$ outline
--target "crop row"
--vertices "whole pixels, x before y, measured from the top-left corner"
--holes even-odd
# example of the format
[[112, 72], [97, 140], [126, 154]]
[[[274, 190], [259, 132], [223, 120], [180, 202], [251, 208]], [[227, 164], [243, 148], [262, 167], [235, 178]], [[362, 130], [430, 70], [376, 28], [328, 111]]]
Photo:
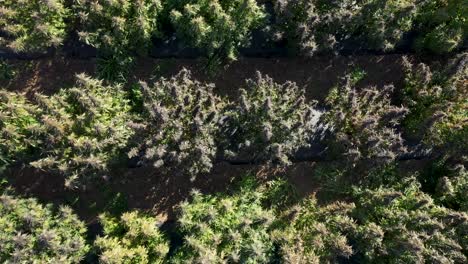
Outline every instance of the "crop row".
[[29, 164], [35, 167], [60, 173], [67, 179], [67, 185], [71, 187], [78, 183], [105, 177], [111, 168], [126, 161], [138, 165], [149, 164], [157, 169], [171, 174], [195, 177], [201, 173], [208, 173], [216, 161], [264, 163], [280, 166], [291, 164], [299, 151], [307, 150], [313, 143], [323, 144], [325, 156], [344, 161], [348, 167], [387, 165], [414, 152], [414, 147], [409, 148], [402, 136], [402, 132], [418, 140], [418, 147], [426, 152], [443, 153], [455, 157], [461, 157], [467, 145], [466, 110], [466, 88], [467, 64], [466, 55], [460, 55], [440, 72], [434, 72], [425, 64], [413, 65], [408, 60], [404, 62], [407, 73], [405, 88], [396, 91], [393, 86], [354, 88], [362, 76], [350, 73], [330, 91], [324, 105], [305, 99], [304, 90], [290, 81], [280, 85], [267, 76], [258, 75], [256, 79], [246, 81], [237, 100], [233, 102], [214, 93], [214, 85], [193, 80], [189, 71], [184, 70], [169, 79], [162, 78], [151, 85], [142, 82], [125, 88], [120, 85], [106, 85], [101, 81], [79, 74], [76, 86], [49, 96], [37, 94], [31, 99], [24, 95], [5, 91], [0, 92], [0, 161], [4, 167], [10, 164]]
[[291, 0], [273, 1], [235, 0], [34, 0], [2, 0], [0, 11], [0, 44], [17, 52], [33, 52], [42, 51], [50, 47], [60, 47], [65, 40], [79, 36], [80, 40], [98, 49], [101, 57], [128, 58], [137, 55], [144, 55], [155, 38], [164, 41], [175, 37], [187, 46], [201, 49], [207, 56], [231, 60], [237, 58], [238, 48], [247, 45], [252, 36], [252, 32], [262, 33], [265, 47], [279, 42], [288, 45], [292, 53], [309, 56], [321, 52], [336, 52], [346, 47], [355, 49], [391, 51], [405, 45], [409, 46], [415, 50], [442, 53], [450, 52], [462, 46], [467, 38], [468, 6], [464, 0], [368, 0], [364, 1], [344, 0]]

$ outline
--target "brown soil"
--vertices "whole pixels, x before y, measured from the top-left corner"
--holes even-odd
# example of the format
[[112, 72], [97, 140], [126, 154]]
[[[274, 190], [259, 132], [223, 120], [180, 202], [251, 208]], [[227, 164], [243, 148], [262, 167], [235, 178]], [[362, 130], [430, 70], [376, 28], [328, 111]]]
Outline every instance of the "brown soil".
[[[238, 88], [243, 86], [246, 79], [255, 77], [257, 71], [267, 74], [278, 82], [293, 81], [299, 85], [305, 87], [309, 98], [321, 100], [326, 96], [330, 88], [334, 86], [341, 77], [355, 69], [364, 70], [367, 74], [361, 85], [366, 85], [370, 84], [380, 86], [394, 82], [400, 83], [402, 79], [401, 60], [401, 55], [377, 56], [317, 57], [311, 59], [285, 58], [270, 59], [256, 58], [242, 58], [219, 71], [214, 78], [205, 73], [202, 61], [189, 59], [154, 59], [146, 58], [138, 60], [130, 78], [130, 81], [143, 80], [151, 83], [151, 77], [156, 76], [168, 77], [174, 75], [184, 67], [190, 69], [197, 80], [216, 83], [218, 93], [234, 98], [237, 94]], [[48, 94], [54, 93], [61, 88], [74, 85], [74, 75], [80, 73], [86, 73], [91, 74], [95, 73], [95, 60], [66, 60], [59, 58], [30, 61], [14, 60], [10, 61], [14, 68], [22, 73], [8, 83], [0, 83], [0, 87], [4, 87], [9, 90], [23, 92], [30, 94], [37, 92]]]
[[84, 73], [93, 74], [94, 72], [95, 65], [93, 61], [83, 60], [66, 60], [59, 58], [54, 59], [46, 59], [29, 61], [21, 60], [9, 60], [8, 62], [16, 72], [16, 76], [13, 80], [0, 82], [0, 87], [4, 87], [8, 90], [22, 92], [29, 94], [40, 92], [46, 94], [53, 94], [61, 88], [64, 88], [73, 85], [75, 81], [75, 74]]
[[216, 165], [211, 174], [199, 176], [193, 183], [187, 178], [182, 176], [166, 175], [159, 173], [151, 167], [144, 167], [113, 172], [109, 181], [104, 184], [95, 184], [85, 190], [68, 190], [64, 188], [64, 182], [61, 176], [43, 172], [30, 168], [14, 168], [6, 172], [6, 177], [17, 193], [27, 196], [35, 197], [44, 202], [60, 205], [68, 204], [79, 214], [81, 218], [89, 223], [94, 222], [98, 214], [109, 208], [112, 201], [118, 193], [123, 197], [128, 209], [139, 209], [151, 212], [162, 219], [171, 220], [175, 219], [178, 203], [190, 198], [191, 190], [196, 189], [206, 194], [212, 194], [229, 191], [232, 183], [239, 180], [243, 175], [254, 175], [261, 180], [276, 177], [284, 177], [297, 187], [298, 194], [303, 197], [311, 195], [318, 190], [319, 183], [313, 177], [314, 163], [298, 163], [285, 170], [280, 171], [262, 166], [253, 166], [249, 165], [237, 166], [222, 163]]

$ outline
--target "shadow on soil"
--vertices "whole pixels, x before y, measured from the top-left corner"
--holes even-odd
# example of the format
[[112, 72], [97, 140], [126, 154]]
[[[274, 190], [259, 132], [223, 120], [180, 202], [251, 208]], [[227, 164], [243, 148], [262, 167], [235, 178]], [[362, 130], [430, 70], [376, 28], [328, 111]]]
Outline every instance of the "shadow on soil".
[[58, 205], [68, 204], [89, 224], [95, 222], [97, 216], [104, 211], [118, 214], [127, 210], [138, 209], [150, 212], [163, 220], [175, 220], [177, 212], [177, 205], [181, 202], [190, 198], [192, 189], [197, 189], [206, 194], [211, 194], [228, 191], [233, 182], [246, 175], [255, 175], [261, 181], [277, 177], [284, 177], [296, 187], [299, 195], [304, 197], [312, 194], [317, 191], [319, 184], [313, 176], [315, 163], [303, 163], [297, 163], [285, 170], [278, 170], [261, 166], [246, 165], [236, 166], [223, 163], [215, 165], [212, 173], [200, 176], [193, 182], [185, 176], [169, 175], [163, 175], [150, 167], [144, 167], [113, 172], [111, 177], [106, 183], [94, 184], [85, 189], [75, 190], [69, 190], [64, 187], [64, 180], [61, 176], [43, 172], [30, 168], [12, 168], [5, 173], [9, 182], [18, 194], [36, 197], [41, 201]]
[[[235, 99], [238, 94], [238, 89], [245, 84], [245, 79], [254, 78], [257, 70], [268, 75], [278, 82], [293, 81], [302, 87], [306, 88], [307, 96], [311, 99], [323, 100], [330, 90], [344, 74], [357, 69], [365, 71], [366, 75], [360, 85], [364, 86], [370, 84], [380, 86], [392, 83], [396, 85], [402, 82], [403, 73], [401, 67], [401, 61], [402, 55], [388, 55], [376, 56], [365, 55], [361, 56], [320, 56], [309, 59], [293, 58], [242, 58], [225, 67], [220, 68], [214, 77], [204, 72], [203, 60], [185, 59], [159, 59], [143, 58], [138, 60], [127, 79], [130, 84], [140, 80], [151, 82], [153, 78], [164, 77], [169, 77], [175, 74], [185, 67], [192, 71], [194, 77], [201, 81], [216, 83], [216, 93]], [[12, 91], [24, 92], [30, 95], [39, 92], [46, 94], [53, 94], [61, 88], [65, 88], [74, 85], [75, 75], [83, 72], [91, 75], [95, 74], [96, 65], [95, 60], [86, 60], [56, 58], [29, 61], [19, 60], [9, 60], [8, 62], [13, 68], [21, 69], [21, 74], [8, 81], [0, 82], [0, 86]]]

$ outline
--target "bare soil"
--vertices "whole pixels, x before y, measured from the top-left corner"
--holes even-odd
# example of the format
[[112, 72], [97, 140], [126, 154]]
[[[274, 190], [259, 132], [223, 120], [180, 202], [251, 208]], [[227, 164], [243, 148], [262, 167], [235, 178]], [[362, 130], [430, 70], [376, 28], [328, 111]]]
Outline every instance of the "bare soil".
[[[214, 77], [206, 74], [203, 61], [190, 59], [160, 59], [142, 58], [137, 61], [129, 79], [130, 82], [140, 80], [151, 82], [152, 77], [157, 76], [169, 77], [175, 74], [184, 67], [192, 71], [194, 77], [199, 80], [216, 84], [216, 92], [234, 99], [238, 93], [238, 89], [244, 85], [246, 79], [255, 78], [257, 71], [270, 76], [278, 82], [295, 81], [300, 87], [305, 87], [309, 98], [323, 100], [329, 91], [345, 74], [357, 69], [363, 70], [367, 73], [365, 78], [360, 85], [375, 85], [380, 86], [393, 83], [397, 85], [401, 83], [403, 74], [401, 67], [401, 55], [395, 55], [373, 56], [368, 55], [364, 56], [315, 57], [311, 59], [289, 58], [241, 58], [237, 61], [219, 70]], [[74, 76], [80, 73], [95, 74], [95, 60], [86, 60], [54, 58], [30, 61], [16, 60], [9, 61], [17, 71], [22, 71], [14, 79], [8, 82], [0, 82], [0, 86], [13, 91], [24, 92], [28, 94], [39, 92], [46, 94], [51, 94], [62, 88], [73, 86], [75, 80]]]
[[279, 170], [262, 166], [245, 165], [237, 166], [222, 163], [216, 165], [210, 174], [200, 176], [193, 182], [187, 177], [161, 173], [151, 167], [145, 167], [115, 171], [107, 182], [92, 185], [86, 189], [72, 190], [64, 188], [64, 177], [51, 173], [46, 173], [29, 167], [9, 169], [5, 174], [9, 182], [17, 193], [27, 196], [35, 197], [44, 202], [60, 205], [68, 204], [79, 214], [81, 218], [89, 223], [93, 223], [100, 212], [113, 209], [112, 204], [119, 194], [126, 210], [138, 209], [150, 212], [163, 220], [174, 220], [177, 212], [177, 205], [181, 202], [190, 198], [191, 191], [195, 189], [207, 194], [230, 191], [232, 184], [246, 175], [256, 176], [260, 181], [282, 176], [297, 187], [298, 194], [302, 197], [313, 195], [319, 188], [320, 184], [314, 178], [314, 163], [298, 163], [285, 170]]

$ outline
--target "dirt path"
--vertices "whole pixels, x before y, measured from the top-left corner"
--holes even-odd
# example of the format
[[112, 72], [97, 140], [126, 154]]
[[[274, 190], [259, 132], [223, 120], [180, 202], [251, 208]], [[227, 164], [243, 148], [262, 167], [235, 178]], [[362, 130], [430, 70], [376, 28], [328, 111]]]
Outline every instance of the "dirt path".
[[252, 166], [248, 165], [236, 166], [222, 163], [216, 165], [210, 174], [199, 176], [193, 183], [186, 177], [160, 173], [152, 167], [146, 167], [122, 170], [113, 172], [108, 182], [103, 184], [96, 184], [89, 187], [85, 190], [68, 190], [64, 188], [64, 178], [60, 176], [43, 172], [30, 168], [17, 168], [11, 169], [5, 173], [8, 180], [18, 194], [35, 197], [44, 202], [60, 205], [66, 204], [71, 206], [81, 217], [89, 223], [94, 222], [98, 214], [106, 210], [119, 210], [116, 206], [124, 210], [139, 209], [151, 212], [163, 219], [173, 220], [176, 216], [177, 205], [190, 197], [190, 193], [194, 188], [206, 194], [213, 194], [219, 192], [225, 192], [229, 190], [233, 182], [246, 175], [254, 175], [261, 180], [276, 177], [284, 177], [297, 187], [300, 196], [309, 196], [317, 190], [319, 184], [313, 176], [314, 163], [298, 163], [285, 170], [280, 171], [262, 166]]
[[[204, 72], [201, 60], [179, 59], [153, 59], [147, 58], [138, 60], [129, 80], [133, 81], [140, 80], [149, 81], [154, 74], [168, 77], [176, 73], [184, 67], [190, 69], [197, 80], [216, 83], [218, 93], [234, 98], [237, 94], [238, 88], [244, 84], [246, 79], [255, 77], [257, 71], [267, 74], [278, 82], [293, 81], [299, 85], [306, 87], [308, 97], [321, 100], [327, 95], [328, 91], [345, 73], [355, 69], [364, 70], [367, 74], [361, 85], [373, 84], [378, 86], [395, 82], [400, 83], [402, 79], [401, 60], [402, 55], [387, 55], [381, 56], [316, 57], [311, 59], [285, 58], [272, 59], [260, 58], [241, 58], [224, 69], [221, 69], [217, 76], [213, 78], [208, 76]], [[11, 90], [29, 93], [41, 92], [47, 94], [51, 94], [63, 87], [73, 86], [74, 82], [74, 75], [83, 72], [90, 74], [95, 73], [95, 60], [66, 60], [57, 58], [31, 61], [14, 60], [10, 62], [17, 71], [22, 71], [9, 83], [0, 83], [0, 87], [4, 87]]]

